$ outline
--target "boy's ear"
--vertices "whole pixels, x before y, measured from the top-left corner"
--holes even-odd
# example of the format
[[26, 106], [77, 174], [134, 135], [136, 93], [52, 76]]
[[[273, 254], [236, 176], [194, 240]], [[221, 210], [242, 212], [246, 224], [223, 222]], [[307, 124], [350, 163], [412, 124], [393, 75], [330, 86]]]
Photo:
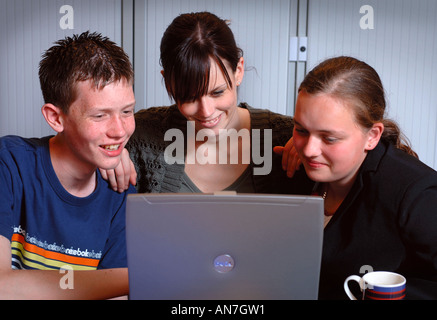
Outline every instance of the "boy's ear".
[[61, 109], [52, 104], [48, 103], [43, 105], [44, 106], [40, 109], [46, 121], [50, 126], [52, 129], [59, 133], [63, 131], [64, 130], [63, 119], [63, 113]]

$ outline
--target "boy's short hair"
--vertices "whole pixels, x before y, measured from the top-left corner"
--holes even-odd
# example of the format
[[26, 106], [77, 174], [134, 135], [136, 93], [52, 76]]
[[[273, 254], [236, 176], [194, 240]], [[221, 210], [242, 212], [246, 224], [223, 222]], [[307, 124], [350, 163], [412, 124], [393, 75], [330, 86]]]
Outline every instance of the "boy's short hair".
[[64, 113], [68, 113], [69, 106], [73, 103], [76, 98], [76, 82], [83, 81], [91, 80], [95, 88], [102, 89], [108, 84], [124, 79], [133, 85], [134, 74], [132, 65], [127, 55], [122, 48], [107, 38], [98, 33], [91, 33], [88, 31], [79, 35], [75, 35], [58, 41], [43, 54], [39, 67], [39, 75], [41, 88], [45, 103], [50, 103], [60, 108]]

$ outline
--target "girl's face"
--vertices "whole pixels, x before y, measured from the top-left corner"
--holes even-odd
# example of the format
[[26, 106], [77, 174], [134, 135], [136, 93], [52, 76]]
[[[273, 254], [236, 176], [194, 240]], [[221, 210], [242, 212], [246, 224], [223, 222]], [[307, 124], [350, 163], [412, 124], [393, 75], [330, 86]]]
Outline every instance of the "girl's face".
[[383, 126], [380, 122], [367, 131], [357, 124], [351, 107], [346, 102], [326, 94], [309, 94], [303, 90], [299, 93], [296, 105], [295, 122], [293, 137], [294, 145], [311, 180], [322, 182], [337, 183], [344, 186], [349, 185], [354, 181], [358, 171], [368, 152], [377, 145], [383, 130]]
[[179, 111], [186, 117], [188, 121], [194, 121], [196, 131], [203, 129], [209, 129], [213, 130], [214, 134], [218, 135], [220, 129], [227, 129], [232, 128], [236, 125], [237, 103], [237, 87], [242, 81], [244, 73], [244, 61], [241, 57], [236, 70], [234, 73], [225, 60], [225, 63], [232, 82], [232, 89], [228, 86], [226, 80], [217, 63], [211, 60], [210, 78], [209, 83], [208, 93], [193, 102], [178, 104]]

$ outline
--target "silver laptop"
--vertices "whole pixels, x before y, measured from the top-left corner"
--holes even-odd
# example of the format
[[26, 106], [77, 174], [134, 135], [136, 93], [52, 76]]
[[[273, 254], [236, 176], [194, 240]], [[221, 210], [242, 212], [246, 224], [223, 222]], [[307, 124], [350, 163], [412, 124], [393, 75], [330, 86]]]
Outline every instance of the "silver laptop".
[[249, 194], [223, 194], [135, 194], [127, 196], [127, 222], [126, 227], [130, 293], [129, 299], [166, 300], [248, 300], [317, 299], [323, 235], [323, 201], [321, 197]]

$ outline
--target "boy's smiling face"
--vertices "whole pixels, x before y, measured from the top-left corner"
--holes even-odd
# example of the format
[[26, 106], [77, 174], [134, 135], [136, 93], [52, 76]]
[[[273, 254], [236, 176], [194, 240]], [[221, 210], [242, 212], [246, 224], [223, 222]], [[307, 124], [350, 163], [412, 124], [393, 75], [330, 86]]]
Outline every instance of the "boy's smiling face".
[[70, 106], [68, 114], [62, 114], [63, 124], [63, 134], [65, 141], [76, 160], [84, 168], [89, 168], [95, 171], [95, 168], [112, 169], [118, 165], [122, 151], [135, 129], [134, 111], [135, 101], [132, 84], [123, 79], [123, 80], [111, 83], [107, 85], [102, 89], [98, 89], [93, 86], [91, 81], [84, 81], [77, 83], [76, 88], [77, 92], [77, 96], [75, 100]]

